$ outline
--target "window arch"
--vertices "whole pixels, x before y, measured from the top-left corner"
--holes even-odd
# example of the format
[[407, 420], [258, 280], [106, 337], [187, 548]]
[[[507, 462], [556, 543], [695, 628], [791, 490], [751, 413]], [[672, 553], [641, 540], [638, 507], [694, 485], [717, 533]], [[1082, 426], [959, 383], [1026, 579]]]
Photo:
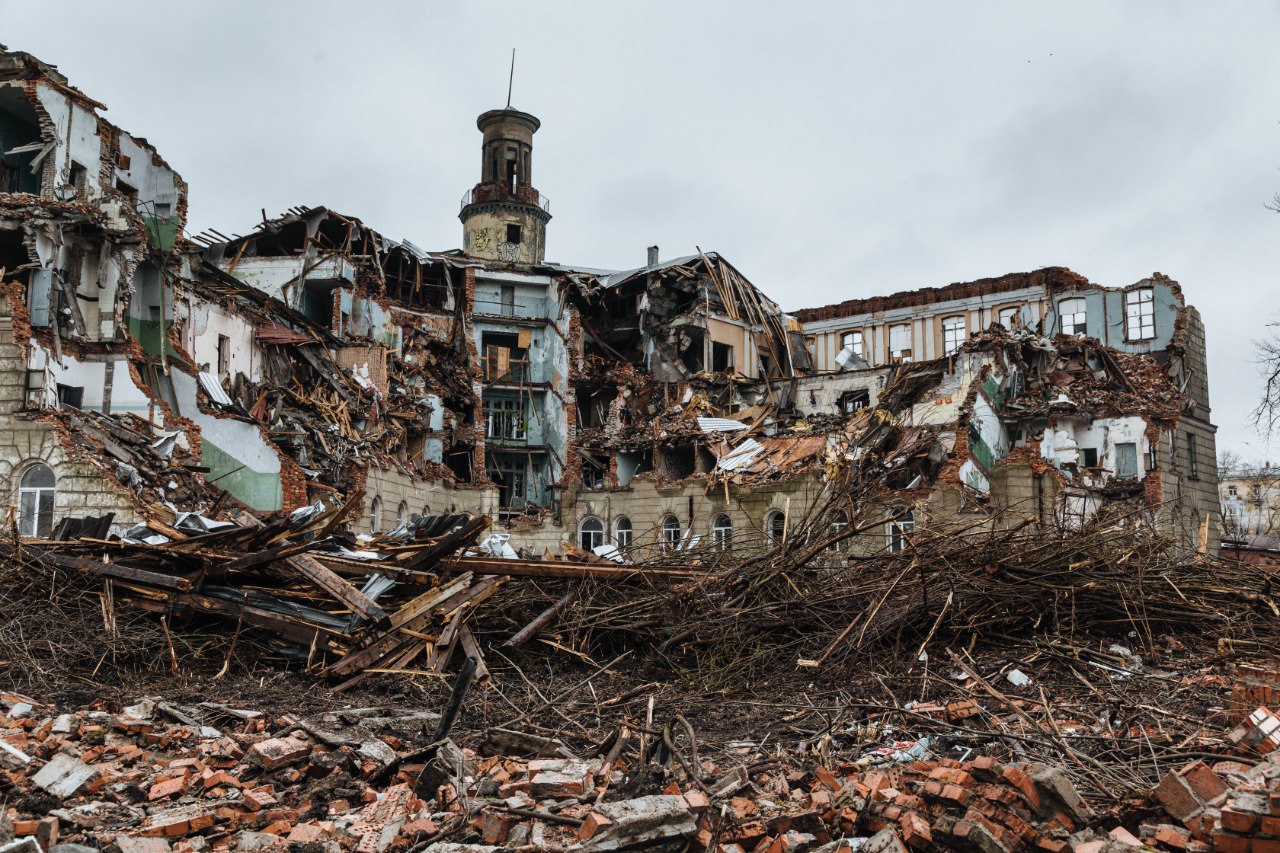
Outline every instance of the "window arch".
[[887, 525], [888, 544], [890, 552], [895, 553], [904, 551], [909, 543], [909, 536], [914, 530], [915, 524], [914, 513], [910, 510], [904, 510], [891, 517]]
[[615, 523], [615, 539], [617, 546], [621, 549], [625, 549], [631, 547], [633, 536], [633, 529], [631, 520], [626, 516], [620, 516]]
[[56, 490], [56, 480], [53, 470], [45, 463], [36, 463], [27, 468], [21, 476], [19, 486], [19, 534], [27, 537], [48, 536], [53, 530], [54, 501]]
[[381, 497], [375, 495], [371, 502], [369, 528], [371, 533], [377, 533], [381, 527], [382, 519], [382, 511], [383, 503]]
[[712, 528], [712, 535], [714, 547], [720, 551], [728, 551], [732, 546], [732, 522], [728, 514], [719, 514], [713, 519]]
[[681, 540], [682, 533], [679, 520], [673, 515], [668, 514], [662, 521], [662, 546], [664, 550], [674, 549]]
[[605, 530], [603, 522], [594, 516], [587, 516], [580, 522], [579, 531], [579, 543], [582, 550], [591, 551], [605, 543]]
[[[835, 539], [845, 533], [849, 525], [849, 519], [847, 513], [843, 510], [838, 510], [832, 518], [829, 524], [829, 533], [831, 538]], [[832, 542], [831, 550], [842, 550], [846, 540], [840, 540]]]
[[397, 509], [397, 519], [398, 525], [402, 525], [408, 522], [409, 518], [409, 510], [407, 501], [401, 501]]
[[782, 543], [787, 532], [786, 517], [785, 513], [779, 510], [772, 510], [767, 514], [765, 519], [766, 533], [770, 545], [777, 545]]

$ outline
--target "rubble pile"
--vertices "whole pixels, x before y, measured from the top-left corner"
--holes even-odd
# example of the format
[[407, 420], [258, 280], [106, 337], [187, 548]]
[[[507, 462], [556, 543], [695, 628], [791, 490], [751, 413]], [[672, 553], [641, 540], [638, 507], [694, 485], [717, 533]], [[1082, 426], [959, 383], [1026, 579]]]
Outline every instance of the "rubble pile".
[[[149, 853], [167, 850], [284, 850], [296, 843], [375, 853], [431, 841], [546, 849], [616, 850], [678, 840], [700, 850], [806, 850], [840, 839], [873, 838], [871, 850], [896, 850], [956, 842], [995, 850], [1070, 849], [1069, 837], [1089, 824], [1092, 814], [1063, 773], [1040, 764], [1006, 765], [981, 756], [965, 762], [933, 756], [923, 744], [883, 752], [883, 767], [868, 760], [804, 768], [773, 760], [749, 762], [746, 748], [728, 751], [722, 760], [704, 759], [682, 780], [638, 761], [669, 762], [677, 752], [668, 729], [651, 753], [643, 742], [639, 761], [621, 756], [633, 734], [624, 728], [606, 755], [581, 760], [556, 742], [499, 729], [472, 751], [441, 737], [414, 749], [439, 722], [439, 715], [354, 707], [309, 718], [268, 714], [211, 703], [185, 707], [150, 698], [123, 709], [59, 712], [20, 695], [4, 694], [3, 776], [14, 834], [35, 836], [44, 851], [65, 841]], [[544, 759], [491, 753], [491, 747], [515, 745], [571, 755]], [[696, 743], [691, 757], [678, 756], [685, 769], [697, 760]]]

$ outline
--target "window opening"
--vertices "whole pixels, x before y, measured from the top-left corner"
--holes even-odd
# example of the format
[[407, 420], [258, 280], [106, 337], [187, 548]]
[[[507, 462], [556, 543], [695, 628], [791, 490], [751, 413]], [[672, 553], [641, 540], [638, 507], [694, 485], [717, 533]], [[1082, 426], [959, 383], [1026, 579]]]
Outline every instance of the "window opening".
[[1059, 312], [1061, 333], [1065, 335], [1087, 335], [1087, 329], [1085, 299], [1081, 298], [1071, 298], [1059, 301]]
[[1126, 338], [1131, 341], [1151, 339], [1155, 337], [1154, 306], [1154, 296], [1152, 288], [1140, 288], [1126, 292]]
[[949, 356], [955, 353], [966, 340], [966, 321], [964, 316], [955, 316], [942, 319], [944, 350], [944, 354]]
[[19, 531], [21, 535], [29, 537], [46, 537], [52, 532], [56, 481], [53, 469], [42, 463], [38, 463], [28, 468], [22, 475], [19, 485]]
[[890, 357], [892, 362], [910, 362], [912, 358], [912, 336], [910, 324], [898, 324], [890, 327], [889, 331], [890, 345]]
[[901, 512], [888, 522], [888, 541], [890, 553], [898, 553], [904, 551], [908, 543], [909, 537], [914, 530], [915, 524], [914, 513], [910, 509]]
[[732, 522], [727, 514], [720, 514], [714, 518], [712, 526], [712, 536], [714, 548], [720, 551], [728, 551], [732, 546]]
[[617, 545], [620, 549], [625, 549], [630, 547], [632, 543], [633, 535], [632, 523], [627, 516], [619, 517], [615, 525], [615, 538]]
[[580, 525], [579, 534], [579, 544], [582, 549], [591, 552], [596, 548], [602, 546], [605, 541], [604, 525], [598, 518], [590, 516], [583, 519]]

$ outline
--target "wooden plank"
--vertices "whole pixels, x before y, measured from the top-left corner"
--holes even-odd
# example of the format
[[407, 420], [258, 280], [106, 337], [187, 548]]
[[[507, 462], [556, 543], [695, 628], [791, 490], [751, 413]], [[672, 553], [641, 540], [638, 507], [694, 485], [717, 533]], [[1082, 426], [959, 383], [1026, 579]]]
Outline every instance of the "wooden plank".
[[188, 579], [158, 573], [114, 563], [107, 563], [57, 554], [43, 553], [36, 558], [41, 562], [47, 564], [129, 581], [149, 586], [186, 592], [193, 587]]
[[682, 567], [631, 567], [621, 564], [614, 565], [586, 564], [548, 561], [543, 562], [512, 560], [478, 557], [459, 557], [440, 567], [439, 571], [470, 571], [480, 574], [520, 577], [562, 578], [577, 579], [590, 578], [607, 579], [625, 583], [645, 583], [657, 581], [673, 582], [692, 579], [705, 575], [707, 571]]
[[298, 573], [321, 589], [327, 592], [363, 618], [367, 619], [382, 627], [390, 627], [390, 618], [385, 611], [346, 580], [327, 567], [305, 554], [297, 554], [284, 561]]

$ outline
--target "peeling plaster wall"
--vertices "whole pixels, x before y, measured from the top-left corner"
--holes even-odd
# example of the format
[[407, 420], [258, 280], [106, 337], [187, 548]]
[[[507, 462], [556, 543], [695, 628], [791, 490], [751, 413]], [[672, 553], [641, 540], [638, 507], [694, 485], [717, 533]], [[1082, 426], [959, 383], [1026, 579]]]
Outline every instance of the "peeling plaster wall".
[[80, 361], [65, 353], [61, 364], [33, 340], [30, 349], [29, 370], [45, 372], [44, 387], [38, 394], [42, 405], [49, 408], [57, 407], [57, 384], [83, 388], [82, 409], [102, 412], [105, 398], [106, 370], [108, 361], [114, 362], [110, 409], [112, 414], [132, 413], [148, 420], [151, 415], [152, 401], [134, 382], [130, 373], [128, 359], [122, 355], [118, 358]]
[[206, 370], [216, 375], [218, 366], [218, 336], [227, 336], [229, 344], [229, 368], [228, 377], [232, 378], [241, 373], [254, 382], [261, 381], [262, 357], [254, 338], [255, 328], [249, 321], [218, 306], [189, 297], [184, 302], [190, 310], [187, 344], [190, 353], [202, 370]]
[[171, 376], [178, 409], [201, 428], [201, 459], [211, 470], [205, 475], [206, 481], [213, 482], [252, 508], [261, 511], [274, 511], [284, 508], [280, 458], [274, 445], [264, 439], [257, 424], [230, 418], [219, 418], [201, 411], [196, 400], [197, 380], [181, 371], [173, 370]]
[[123, 131], [119, 136], [120, 153], [129, 158], [129, 169], [123, 169], [117, 166], [115, 170], [116, 177], [137, 190], [139, 207], [142, 212], [151, 215], [162, 214], [163, 209], [155, 205], [169, 205], [170, 215], [178, 210], [180, 191], [174, 170], [154, 164], [152, 151], [137, 143], [134, 138]]
[[1135, 443], [1137, 455], [1137, 479], [1144, 479], [1148, 472], [1148, 453], [1151, 447], [1146, 434], [1148, 424], [1144, 418], [1137, 416], [1114, 418], [1098, 418], [1088, 425], [1083, 419], [1066, 416], [1054, 418], [1052, 427], [1045, 430], [1040, 446], [1041, 455], [1059, 466], [1080, 460], [1080, 449], [1093, 448], [1098, 450], [1099, 464], [1107, 473], [1104, 479], [1114, 478], [1116, 470], [1116, 444]]
[[95, 113], [78, 104], [72, 102], [66, 95], [44, 83], [36, 85], [37, 99], [57, 128], [59, 143], [51, 154], [58, 177], [56, 183], [60, 185], [66, 182], [71, 161], [78, 163], [86, 168], [86, 183], [91, 197], [102, 193], [101, 174], [102, 140], [98, 133], [98, 118]]

